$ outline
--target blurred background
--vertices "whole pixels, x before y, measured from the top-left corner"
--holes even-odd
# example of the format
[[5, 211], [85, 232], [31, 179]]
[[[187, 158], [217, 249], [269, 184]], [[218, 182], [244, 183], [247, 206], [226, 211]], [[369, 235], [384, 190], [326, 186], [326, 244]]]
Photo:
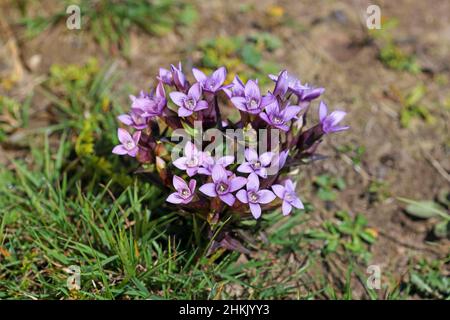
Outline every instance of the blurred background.
[[[184, 1], [178, 0], [68, 1], [1, 0], [0, 13], [0, 298], [283, 298], [449, 298], [450, 113], [450, 1], [443, 0], [360, 1], [306, 0]], [[299, 196], [308, 204], [307, 210], [287, 219], [270, 215], [260, 224], [251, 254], [225, 253], [216, 257], [197, 257], [196, 241], [178, 232], [183, 225], [174, 218], [176, 213], [158, 212], [161, 203], [158, 189], [135, 178], [133, 161], [112, 156], [109, 152], [116, 143], [117, 116], [129, 107], [128, 96], [153, 86], [160, 66], [166, 68], [181, 61], [185, 72], [196, 66], [208, 71], [225, 64], [231, 80], [237, 72], [245, 80], [257, 77], [264, 88], [272, 85], [266, 75], [286, 68], [304, 82], [327, 88], [323, 98], [331, 108], [349, 111], [345, 121], [352, 129], [332, 136], [321, 145], [319, 152], [330, 158], [299, 169]], [[368, 30], [365, 11], [371, 3], [380, 6], [381, 29]], [[82, 288], [65, 286], [69, 265], [82, 265]], [[80, 9], [80, 29], [68, 29], [66, 7], [76, 4]], [[369, 265], [380, 269], [381, 288], [371, 288], [367, 283]]]

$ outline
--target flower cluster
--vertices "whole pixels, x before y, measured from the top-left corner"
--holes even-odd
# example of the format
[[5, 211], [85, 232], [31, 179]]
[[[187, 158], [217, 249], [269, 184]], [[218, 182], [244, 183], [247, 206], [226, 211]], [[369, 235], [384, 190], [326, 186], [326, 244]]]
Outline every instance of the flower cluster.
[[[334, 111], [328, 114], [328, 108], [322, 100], [318, 108], [318, 123], [306, 128], [306, 117], [312, 101], [324, 94], [324, 89], [301, 83], [297, 78], [285, 71], [269, 76], [274, 82], [273, 90], [263, 94], [257, 80], [250, 79], [245, 83], [236, 75], [230, 84], [226, 84], [227, 72], [223, 66], [209, 75], [197, 69], [192, 69], [193, 83], [189, 81], [180, 64], [169, 69], [160, 68], [157, 78], [157, 87], [149, 92], [142, 92], [137, 96], [131, 96], [131, 110], [117, 118], [133, 132], [118, 128], [118, 137], [120, 144], [114, 147], [112, 153], [134, 157], [148, 170], [143, 170], [152, 182], [173, 190], [166, 202], [180, 206], [183, 210], [218, 217], [228, 213], [244, 215], [247, 211], [257, 220], [264, 209], [274, 209], [281, 205], [283, 215], [289, 215], [293, 208], [302, 209], [303, 205], [296, 193], [295, 183], [288, 178], [288, 174], [293, 167], [315, 160], [314, 154], [324, 135], [348, 129], [348, 127], [339, 125], [346, 113], [342, 111]], [[250, 145], [246, 145], [247, 139], [240, 142], [244, 144], [242, 162], [234, 147], [231, 154], [215, 154], [205, 150], [205, 143], [194, 129], [196, 123], [201, 123], [201, 130], [216, 129], [226, 138], [228, 130], [238, 130], [258, 132], [264, 130], [279, 131], [279, 141], [266, 143], [266, 149], [260, 152], [263, 138], [257, 134]], [[192, 139], [181, 146], [182, 156], [174, 159], [172, 155], [177, 146], [171, 141], [171, 134], [179, 129], [185, 130]]]

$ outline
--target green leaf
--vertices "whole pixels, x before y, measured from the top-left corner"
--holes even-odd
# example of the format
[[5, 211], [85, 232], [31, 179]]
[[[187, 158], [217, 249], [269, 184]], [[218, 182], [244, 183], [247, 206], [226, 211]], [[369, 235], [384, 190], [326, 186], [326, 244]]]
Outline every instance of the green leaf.
[[398, 199], [409, 204], [406, 208], [406, 212], [411, 215], [420, 218], [427, 219], [434, 216], [445, 214], [440, 210], [440, 206], [434, 202], [432, 201], [415, 201], [403, 198]]
[[245, 45], [244, 45], [241, 51], [241, 55], [244, 62], [248, 65], [252, 67], [257, 67], [259, 63], [261, 60], [261, 54], [257, 48], [252, 44], [247, 44]]
[[434, 225], [433, 232], [437, 238], [445, 238], [449, 236], [450, 236], [450, 223], [447, 221], [442, 221]]

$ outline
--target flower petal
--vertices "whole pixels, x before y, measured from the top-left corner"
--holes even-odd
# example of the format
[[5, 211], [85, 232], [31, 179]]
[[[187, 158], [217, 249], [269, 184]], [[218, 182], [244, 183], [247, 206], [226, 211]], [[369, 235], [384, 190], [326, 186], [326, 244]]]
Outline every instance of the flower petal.
[[246, 162], [244, 163], [242, 163], [237, 169], [238, 172], [245, 173], [251, 173], [253, 172], [253, 168], [251, 167], [250, 163]]
[[132, 138], [128, 131], [122, 128], [118, 128], [118, 137], [119, 141], [123, 144], [126, 144], [127, 142], [132, 141]]
[[236, 199], [235, 196], [230, 193], [226, 193], [228, 194], [220, 195], [219, 194], [219, 198], [228, 205], [232, 207]]
[[258, 190], [260, 185], [259, 179], [257, 175], [254, 173], [252, 173], [248, 176], [247, 181], [247, 190]]
[[122, 145], [118, 145], [113, 148], [112, 153], [120, 155], [124, 155], [128, 153], [128, 150]]
[[286, 201], [283, 201], [282, 208], [283, 215], [286, 216], [292, 211], [292, 207], [290, 203]]
[[182, 170], [186, 170], [187, 166], [186, 167], [187, 157], [180, 157], [172, 162], [175, 167]]
[[197, 181], [196, 183], [196, 180], [192, 179], [189, 182], [189, 191], [190, 189], [191, 193], [194, 193]]
[[119, 121], [126, 125], [131, 126], [133, 124], [133, 120], [131, 116], [128, 114], [122, 114], [117, 117]]
[[176, 92], [171, 92], [169, 95], [171, 99], [177, 106], [182, 107], [184, 104], [184, 100], [187, 99], [187, 95], [181, 92], [175, 91]]
[[272, 160], [274, 154], [272, 153], [274, 152], [266, 152], [262, 154], [261, 154], [259, 158], [259, 160], [264, 167], [269, 166]]
[[275, 194], [272, 191], [263, 189], [265, 190], [259, 190], [258, 195], [259, 197], [258, 202], [262, 204], [266, 204], [271, 202], [276, 198]]
[[251, 148], [247, 148], [245, 151], [245, 157], [247, 161], [251, 162], [258, 161], [258, 156], [257, 151]]
[[217, 195], [215, 188], [215, 184], [213, 183], [207, 183], [201, 186], [200, 185], [199, 191], [200, 191], [206, 195], [210, 197], [216, 197]]
[[166, 201], [174, 204], [178, 204], [183, 203], [184, 199], [179, 196], [178, 193], [174, 193], [170, 194], [166, 200]]
[[298, 209], [304, 209], [304, 206], [300, 199], [298, 197], [289, 203], [291, 204], [291, 205]]
[[271, 187], [273, 191], [278, 198], [283, 199], [284, 197], [285, 191], [285, 187], [279, 184], [274, 184], [276, 185], [272, 185]]
[[255, 81], [251, 80], [248, 80], [245, 86], [245, 91], [244, 89], [245, 95], [246, 97], [252, 99], [252, 98], [258, 101], [260, 101], [261, 97], [260, 90], [258, 86]]
[[243, 97], [237, 96], [239, 97], [233, 97], [232, 96], [231, 101], [235, 107], [242, 111], [247, 112], [246, 99]]
[[240, 189], [247, 183], [247, 179], [243, 177], [235, 177], [230, 180], [230, 186], [229, 184], [230, 192], [233, 192]]
[[188, 189], [188, 185], [187, 184], [181, 177], [174, 175], [173, 178], [173, 184], [174, 188], [178, 191], [185, 189]]
[[247, 191], [243, 190], [239, 190], [236, 194], [236, 196], [239, 201], [243, 203], [248, 203]]
[[192, 70], [194, 77], [198, 82], [203, 83], [207, 80], [207, 76], [201, 71], [199, 69], [193, 68]]
[[195, 108], [194, 107], [194, 111], [198, 111], [206, 109], [210, 106], [209, 105], [206, 100], [202, 100], [198, 101]]
[[322, 122], [324, 121], [326, 117], [328, 112], [327, 107], [327, 106], [322, 100], [319, 105], [319, 116], [320, 122]]
[[197, 82], [190, 88], [188, 92], [188, 96], [194, 100], [197, 101], [200, 99], [202, 93], [201, 84]]
[[261, 208], [259, 204], [249, 203], [249, 206], [252, 214], [255, 219], [258, 219], [261, 215]]
[[178, 116], [183, 117], [187, 117], [193, 114], [193, 111], [187, 109], [183, 107], [179, 107], [178, 112]]
[[285, 108], [282, 113], [283, 117], [286, 122], [290, 120], [296, 116], [301, 110], [301, 108], [297, 106], [289, 106]]
[[222, 165], [215, 164], [212, 170], [212, 179], [215, 183], [228, 180], [227, 179], [227, 175], [226, 171], [223, 167]]

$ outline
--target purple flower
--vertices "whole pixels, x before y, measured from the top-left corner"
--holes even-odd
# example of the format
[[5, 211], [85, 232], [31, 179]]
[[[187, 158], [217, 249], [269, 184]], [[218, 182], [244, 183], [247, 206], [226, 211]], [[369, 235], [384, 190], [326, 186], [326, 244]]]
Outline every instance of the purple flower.
[[273, 156], [273, 152], [267, 152], [262, 154], [258, 157], [257, 152], [253, 149], [249, 148], [245, 150], [245, 157], [247, 161], [241, 164], [237, 169], [238, 172], [247, 173], [254, 173], [263, 178], [267, 178], [267, 167], [270, 166]]
[[291, 119], [295, 118], [297, 114], [301, 111], [302, 108], [298, 106], [287, 106], [282, 110], [280, 110], [279, 105], [277, 101], [276, 101], [266, 106], [265, 113], [263, 112], [259, 114], [262, 119], [270, 125], [286, 132], [289, 131], [289, 127], [287, 124]]
[[173, 82], [177, 88], [179, 90], [183, 91], [187, 90], [189, 84], [188, 83], [186, 79], [186, 77], [182, 71], [182, 67], [181, 62], [179, 62], [178, 67], [178, 68], [173, 65], [171, 65], [172, 75]]
[[194, 112], [206, 109], [208, 108], [208, 103], [204, 100], [200, 100], [202, 92], [201, 86], [199, 83], [195, 83], [188, 91], [187, 95], [181, 92], [171, 92], [170, 97], [175, 104], [179, 106], [178, 113], [179, 117], [186, 117], [192, 115]]
[[122, 144], [118, 145], [113, 148], [112, 153], [120, 155], [124, 155], [127, 154], [132, 157], [135, 157], [138, 151], [138, 143], [140, 139], [141, 135], [141, 131], [137, 131], [131, 136], [129, 132], [128, 133], [125, 129], [119, 128], [118, 131], [118, 138], [121, 143]]
[[186, 204], [192, 201], [196, 185], [196, 181], [193, 179], [189, 180], [189, 186], [181, 177], [174, 175], [173, 178], [173, 186], [177, 192], [170, 194], [166, 201], [171, 203], [178, 204]]
[[184, 149], [184, 156], [177, 159], [173, 162], [174, 166], [182, 170], [186, 170], [188, 176], [192, 176], [198, 173], [199, 170], [205, 161], [206, 155], [204, 152], [198, 150], [194, 143], [188, 141]]
[[349, 129], [349, 126], [338, 126], [338, 124], [345, 116], [347, 112], [341, 111], [334, 111], [328, 114], [328, 109], [326, 104], [321, 100], [319, 107], [319, 115], [320, 123], [322, 127], [322, 131], [326, 134], [330, 133], [337, 132]]
[[240, 78], [236, 75], [232, 82], [228, 87], [224, 88], [223, 89], [223, 90], [230, 99], [234, 97], [243, 97], [245, 94], [245, 87], [243, 83]]
[[259, 185], [260, 185], [258, 177], [256, 174], [253, 173], [249, 175], [247, 181], [246, 190], [239, 190], [236, 195], [240, 202], [244, 203], [248, 203], [253, 216], [257, 220], [261, 215], [261, 208], [260, 204], [266, 204], [272, 202], [276, 198], [275, 194], [271, 191], [265, 189], [259, 190]]
[[239, 177], [233, 176], [229, 177], [226, 171], [222, 165], [217, 164], [213, 167], [212, 174], [213, 183], [207, 183], [200, 187], [199, 190], [206, 195], [210, 197], [218, 197], [229, 206], [233, 206], [235, 200], [235, 196], [231, 193], [240, 189], [247, 183], [247, 179], [243, 177]]
[[146, 128], [148, 123], [147, 119], [142, 117], [141, 117], [132, 111], [128, 114], [123, 114], [118, 116], [118, 120], [122, 122], [122, 123], [126, 125], [131, 126], [137, 130], [142, 130]]
[[201, 71], [195, 68], [192, 69], [195, 78], [202, 86], [203, 90], [208, 92], [215, 93], [223, 88], [222, 86], [226, 78], [227, 73], [225, 67], [220, 67], [209, 76], [207, 76]]
[[289, 154], [289, 150], [286, 150], [279, 153], [280, 154], [275, 154], [273, 157], [272, 161], [272, 165], [277, 167], [278, 171], [282, 169], [283, 168], [285, 164]]
[[[287, 89], [294, 93], [299, 99], [299, 103], [309, 102], [317, 98], [324, 92], [325, 88], [317, 88], [307, 85], [309, 84], [302, 85], [299, 79], [294, 76], [286, 71], [282, 71], [278, 76], [273, 75], [269, 75], [269, 78], [277, 83], [280, 93], [284, 92], [287, 84]], [[278, 90], [274, 90], [274, 93]]]
[[159, 82], [157, 87], [154, 93], [150, 94], [144, 93], [142, 90], [139, 97], [130, 96], [132, 103], [131, 110], [137, 115], [143, 118], [149, 118], [162, 115], [164, 107], [165, 107], [167, 102], [164, 87], [162, 83], [163, 82]]
[[172, 73], [171, 71], [164, 68], [160, 68], [159, 70], [159, 74], [156, 78], [164, 84], [171, 85], [173, 85], [173, 78]]
[[[213, 157], [209, 156], [205, 156], [202, 166], [202, 168], [199, 168], [198, 172], [199, 174], [210, 175], [212, 174], [212, 170], [214, 166], [214, 165], [218, 164], [224, 167], [225, 168], [234, 162], [234, 156], [225, 156], [220, 158], [216, 161], [214, 161]], [[232, 173], [233, 172], [227, 170], [227, 175], [231, 175]]]
[[289, 88], [289, 82], [288, 75], [286, 70], [282, 70], [279, 75], [275, 81], [276, 82], [274, 92], [273, 90], [273, 95], [275, 96], [279, 96], [281, 97], [285, 95]]
[[293, 207], [299, 209], [303, 209], [304, 207], [302, 203], [298, 197], [295, 192], [295, 186], [292, 181], [289, 179], [285, 181], [285, 186], [278, 184], [272, 185], [272, 189], [277, 196], [278, 197], [283, 200], [282, 207], [282, 211], [285, 216], [289, 214]]
[[239, 110], [253, 114], [257, 114], [261, 112], [264, 107], [273, 101], [271, 97], [267, 96], [261, 96], [260, 90], [258, 86], [256, 81], [250, 80], [246, 84], [244, 90], [244, 96], [240, 96], [232, 97], [231, 100], [232, 102]]

